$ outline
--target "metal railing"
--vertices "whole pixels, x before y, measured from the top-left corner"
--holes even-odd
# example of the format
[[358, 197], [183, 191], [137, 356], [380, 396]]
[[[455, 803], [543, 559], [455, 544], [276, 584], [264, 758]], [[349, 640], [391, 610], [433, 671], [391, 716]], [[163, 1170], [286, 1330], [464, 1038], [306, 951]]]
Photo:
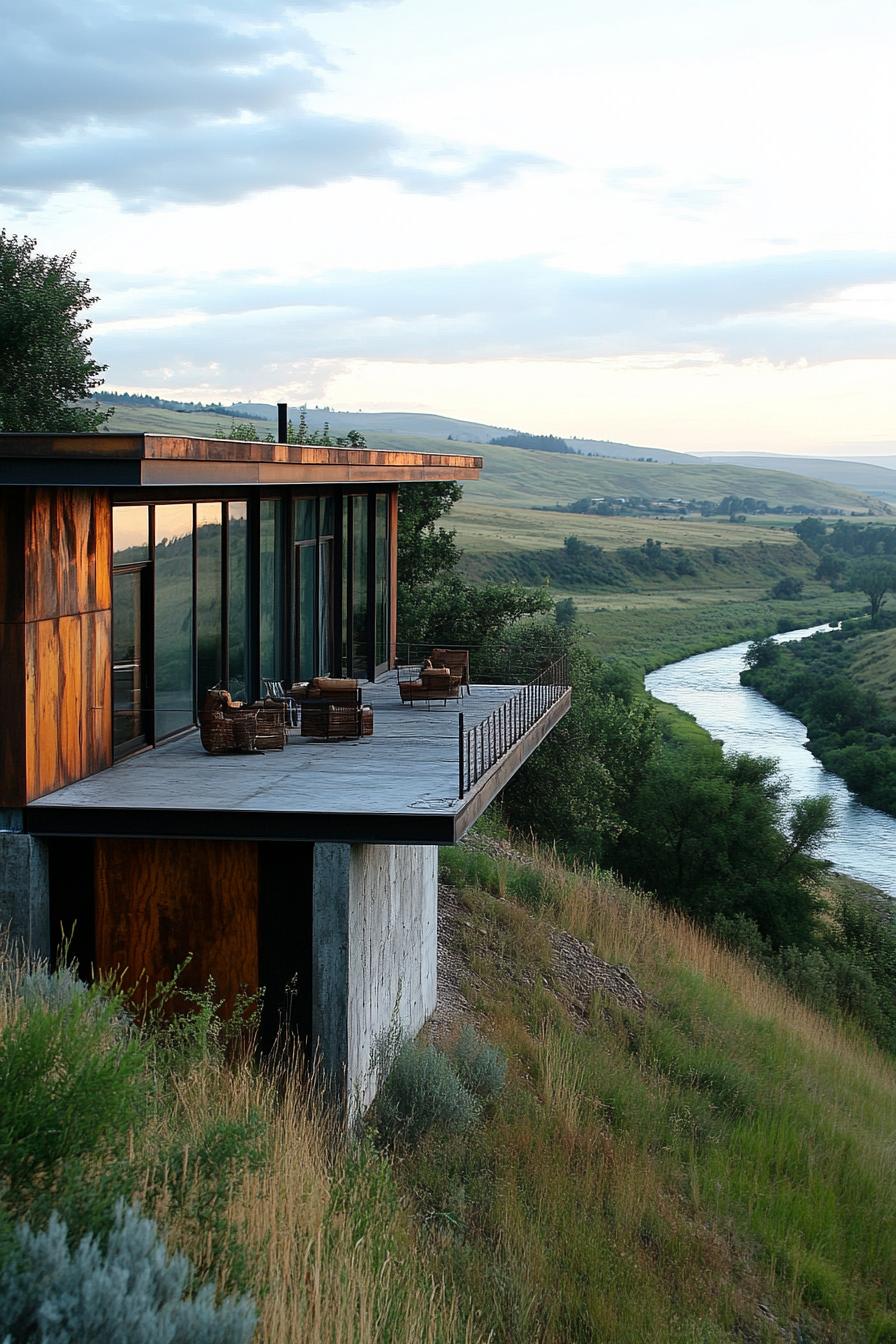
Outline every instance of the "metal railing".
[[460, 799], [500, 760], [569, 689], [568, 656], [562, 656], [522, 687], [515, 695], [498, 706], [484, 719], [469, 729], [465, 728], [463, 712], [458, 715], [458, 795]]

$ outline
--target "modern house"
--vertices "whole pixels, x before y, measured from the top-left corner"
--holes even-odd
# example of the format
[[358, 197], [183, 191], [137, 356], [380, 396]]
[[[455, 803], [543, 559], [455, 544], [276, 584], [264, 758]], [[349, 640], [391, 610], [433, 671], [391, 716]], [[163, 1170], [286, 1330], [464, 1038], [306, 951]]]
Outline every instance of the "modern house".
[[[64, 932], [83, 968], [115, 969], [153, 984], [190, 958], [181, 975], [188, 986], [214, 979], [226, 1001], [264, 985], [269, 1026], [286, 1016], [321, 1053], [325, 1066], [360, 1106], [373, 1094], [372, 1052], [377, 1037], [396, 1015], [408, 1031], [418, 1030], [436, 1003], [437, 845], [457, 841], [568, 708], [570, 691], [556, 671], [527, 686], [474, 686], [472, 694], [434, 710], [402, 706], [395, 677], [398, 487], [404, 483], [475, 479], [483, 463], [474, 456], [107, 433], [57, 436], [0, 435], [0, 920], [35, 950], [50, 953]], [[358, 678], [374, 716], [373, 736], [334, 743], [297, 738], [281, 752], [213, 757], [203, 752], [195, 726], [206, 688], [221, 683], [243, 701], [259, 697], [264, 679], [301, 680], [324, 673]]]

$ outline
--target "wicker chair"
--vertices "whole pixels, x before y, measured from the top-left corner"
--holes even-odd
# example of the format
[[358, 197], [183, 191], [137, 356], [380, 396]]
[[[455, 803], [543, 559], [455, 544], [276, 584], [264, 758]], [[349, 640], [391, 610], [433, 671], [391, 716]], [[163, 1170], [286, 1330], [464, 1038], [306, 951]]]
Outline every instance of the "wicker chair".
[[402, 677], [402, 669], [399, 669], [399, 693], [402, 704], [414, 704], [419, 701], [426, 702], [428, 709], [433, 702], [441, 701], [446, 707], [449, 699], [458, 699], [460, 682], [452, 676], [450, 669], [446, 667], [424, 667], [420, 669], [419, 677]]
[[200, 739], [203, 748], [211, 755], [235, 754], [263, 754], [263, 750], [282, 750], [286, 740], [284, 707], [279, 703], [264, 701], [249, 705], [233, 701], [228, 691], [216, 688], [207, 692], [199, 717]]
[[447, 667], [451, 673], [453, 684], [459, 688], [459, 693], [469, 695], [471, 691], [470, 674], [470, 657], [469, 650], [464, 649], [434, 648], [430, 656], [430, 661], [433, 667]]

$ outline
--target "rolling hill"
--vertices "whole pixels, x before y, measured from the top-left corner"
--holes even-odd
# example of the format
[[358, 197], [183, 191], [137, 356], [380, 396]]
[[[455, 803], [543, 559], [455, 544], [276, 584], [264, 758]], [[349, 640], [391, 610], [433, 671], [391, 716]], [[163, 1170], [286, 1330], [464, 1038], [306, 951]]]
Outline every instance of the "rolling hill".
[[[736, 462], [679, 455], [683, 460], [657, 463], [550, 453], [470, 442], [468, 447], [484, 457], [485, 467], [482, 480], [467, 484], [464, 498], [470, 502], [530, 509], [535, 505], [567, 504], [588, 494], [720, 499], [727, 494], [765, 498], [772, 505], [840, 508], [865, 513], [871, 504], [867, 497], [844, 485], [779, 470], [769, 470]], [[118, 406], [106, 427], [110, 430], [228, 437], [235, 420], [229, 416], [203, 412], [185, 412]], [[327, 419], [334, 434], [359, 427], [372, 448], [439, 452], [445, 449], [446, 438], [373, 429], [367, 422], [380, 417], [319, 412], [322, 424]], [[260, 436], [274, 428], [270, 420], [251, 416]], [[446, 423], [473, 424], [440, 417], [421, 417]], [[253, 404], [252, 410], [270, 410], [264, 404]]]
[[716, 454], [701, 456], [701, 460], [741, 466], [746, 468], [781, 471], [828, 482], [896, 499], [896, 458], [881, 458], [875, 463], [860, 459], [839, 459], [820, 457], [803, 457], [758, 453]]

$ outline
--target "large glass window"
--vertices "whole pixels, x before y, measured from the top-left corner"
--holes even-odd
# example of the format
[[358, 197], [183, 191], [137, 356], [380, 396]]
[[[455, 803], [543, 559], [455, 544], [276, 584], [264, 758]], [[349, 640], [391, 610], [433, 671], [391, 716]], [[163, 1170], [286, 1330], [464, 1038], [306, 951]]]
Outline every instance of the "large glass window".
[[193, 638], [193, 504], [175, 504], [155, 506], [154, 582], [155, 598], [154, 625], [155, 647], [155, 673], [154, 684], [155, 736], [158, 740], [193, 723], [194, 711]]
[[147, 569], [136, 568], [113, 573], [112, 601], [113, 659], [113, 744], [116, 752], [131, 743], [138, 744], [144, 739], [145, 682], [144, 675], [143, 624], [143, 585]]
[[368, 676], [368, 643], [367, 624], [368, 602], [368, 501], [366, 496], [352, 497], [352, 546], [351, 551], [352, 587], [352, 675], [362, 678]]
[[208, 689], [221, 683], [223, 678], [223, 544], [222, 503], [196, 504], [197, 611], [197, 696], [200, 709]]
[[286, 671], [283, 657], [282, 638], [284, 604], [283, 599], [283, 506], [280, 500], [262, 500], [260, 504], [260, 628], [259, 632], [261, 677], [274, 680], [284, 679]]
[[149, 561], [149, 506], [116, 506], [113, 510], [113, 563], [116, 567]]
[[388, 495], [377, 493], [375, 511], [375, 660], [378, 671], [388, 663], [389, 625], [389, 539], [388, 516]]
[[248, 549], [248, 537], [247, 504], [243, 501], [227, 504], [228, 522], [227, 561], [228, 579], [228, 688], [234, 699], [247, 699], [249, 680], [248, 658], [249, 654]]
[[296, 545], [296, 657], [298, 678], [306, 681], [315, 675], [314, 654], [315, 630], [317, 619], [316, 548], [314, 542]]

